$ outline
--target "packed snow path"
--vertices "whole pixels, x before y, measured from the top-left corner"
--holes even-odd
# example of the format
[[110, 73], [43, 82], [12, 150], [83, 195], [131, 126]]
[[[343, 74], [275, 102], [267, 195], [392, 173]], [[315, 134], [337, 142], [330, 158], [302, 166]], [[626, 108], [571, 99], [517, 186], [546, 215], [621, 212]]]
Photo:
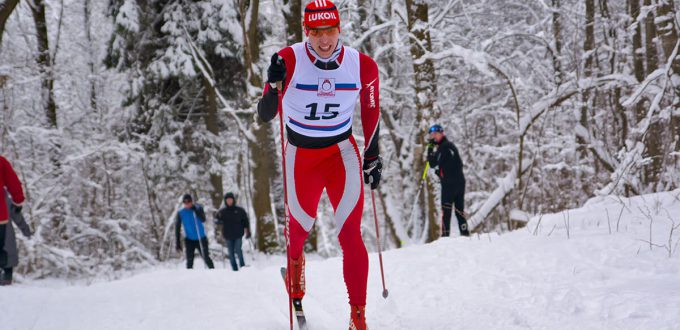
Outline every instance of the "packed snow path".
[[[486, 234], [469, 238], [444, 239], [427, 245], [409, 247], [384, 253], [387, 283], [390, 294], [388, 300], [382, 299], [377, 254], [371, 254], [367, 315], [370, 329], [680, 329], [680, 251], [669, 257], [668, 244], [680, 242], [680, 226], [670, 238], [671, 225], [680, 225], [680, 191], [629, 199], [604, 198], [592, 201], [582, 208], [532, 219], [527, 228], [500, 236]], [[287, 301], [279, 271], [284, 259], [269, 259], [235, 273], [224, 268], [212, 271], [200, 268], [192, 271], [162, 268], [121, 280], [86, 285], [36, 281], [0, 288], [0, 305], [3, 309], [0, 325], [1, 329], [165, 329], [286, 329], [288, 325]], [[317, 260], [307, 262], [308, 293], [304, 302], [311, 329], [348, 329], [348, 309], [340, 259]], [[650, 221], [653, 247], [649, 247]]]

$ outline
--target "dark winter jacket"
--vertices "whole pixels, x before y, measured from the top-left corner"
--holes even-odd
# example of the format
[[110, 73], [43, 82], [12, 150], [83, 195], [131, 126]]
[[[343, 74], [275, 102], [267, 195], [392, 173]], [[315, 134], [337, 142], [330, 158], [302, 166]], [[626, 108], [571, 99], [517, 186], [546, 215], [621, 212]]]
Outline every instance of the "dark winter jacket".
[[20, 181], [10, 163], [2, 156], [0, 156], [0, 193], [5, 193], [5, 187], [11, 196], [11, 201], [8, 203], [4, 197], [0, 198], [0, 224], [5, 224], [8, 220], [8, 207], [13, 204], [16, 205], [21, 205], [24, 201], [24, 196]]
[[184, 229], [186, 238], [192, 240], [197, 240], [206, 237], [205, 230], [203, 224], [206, 220], [206, 217], [202, 205], [195, 202], [191, 208], [182, 208], [177, 212], [175, 226], [176, 245], [180, 247], [180, 233], [182, 226]]
[[245, 229], [249, 229], [249, 220], [246, 211], [242, 208], [235, 205], [235, 199], [232, 207], [226, 206], [220, 209], [215, 215], [215, 224], [222, 226], [222, 236], [227, 240], [235, 240], [243, 237]]
[[15, 224], [21, 231], [24, 236], [30, 238], [32, 233], [21, 212], [17, 212], [15, 206], [11, 203], [9, 195], [5, 194], [6, 195], [4, 199], [10, 205], [9, 212], [9, 222], [6, 227], [5, 238], [5, 243], [3, 248], [6, 253], [7, 259], [5, 264], [0, 266], [0, 268], [12, 268], [18, 266], [18, 252], [15, 234], [12, 224]]
[[451, 187], [457, 192], [464, 192], [465, 188], [465, 178], [463, 172], [463, 164], [457, 148], [454, 144], [444, 137], [435, 151], [431, 149], [428, 150], [428, 160], [430, 167], [436, 170], [436, 172], [440, 179], [443, 186]]

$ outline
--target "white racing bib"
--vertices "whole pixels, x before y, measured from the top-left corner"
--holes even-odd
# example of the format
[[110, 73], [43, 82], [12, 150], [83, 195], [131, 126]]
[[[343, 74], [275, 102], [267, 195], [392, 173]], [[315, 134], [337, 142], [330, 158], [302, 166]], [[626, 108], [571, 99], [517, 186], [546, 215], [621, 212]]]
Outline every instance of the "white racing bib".
[[343, 133], [351, 128], [353, 115], [361, 86], [359, 54], [354, 48], [344, 47], [344, 56], [339, 68], [332, 70], [323, 70], [316, 67], [309, 58], [306, 52], [306, 44], [302, 42], [291, 46], [295, 54], [296, 62], [295, 68], [286, 92], [283, 97], [283, 114], [287, 127], [302, 135], [310, 137], [331, 137]]

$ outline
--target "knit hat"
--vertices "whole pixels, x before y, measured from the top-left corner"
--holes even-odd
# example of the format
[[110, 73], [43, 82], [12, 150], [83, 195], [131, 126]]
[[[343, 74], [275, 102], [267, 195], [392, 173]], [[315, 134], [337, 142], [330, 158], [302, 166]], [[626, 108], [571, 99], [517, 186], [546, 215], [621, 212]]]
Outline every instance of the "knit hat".
[[193, 200], [192, 201], [192, 196], [189, 194], [184, 194], [182, 200], [182, 202], [192, 202]]
[[314, 29], [322, 27], [330, 27], [337, 26], [339, 29], [340, 17], [337, 8], [331, 1], [325, 0], [316, 0], [311, 2], [305, 7], [304, 14], [304, 26], [306, 33], [309, 28]]

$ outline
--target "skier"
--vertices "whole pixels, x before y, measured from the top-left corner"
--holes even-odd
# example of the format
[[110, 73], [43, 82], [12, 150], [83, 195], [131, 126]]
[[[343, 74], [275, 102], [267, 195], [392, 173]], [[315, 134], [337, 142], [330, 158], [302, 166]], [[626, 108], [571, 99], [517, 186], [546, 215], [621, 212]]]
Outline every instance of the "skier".
[[[285, 48], [272, 56], [262, 99], [258, 102], [258, 114], [263, 121], [268, 122], [276, 116], [279, 103], [278, 92], [282, 93], [282, 119], [285, 123], [288, 143], [285, 149], [286, 189], [288, 198], [290, 275], [292, 284], [289, 290], [292, 299], [303, 299], [305, 292], [305, 258], [303, 252], [304, 242], [313, 226], [320, 196], [325, 188], [335, 212], [334, 216], [338, 237], [343, 253], [343, 274], [349, 297], [350, 311], [350, 329], [366, 329], [365, 313], [368, 267], [368, 257], [360, 229], [364, 198], [363, 193], [361, 159], [357, 145], [352, 133], [352, 119], [357, 99], [361, 105], [361, 118], [365, 143], [363, 151], [363, 179], [373, 190], [377, 188], [380, 180], [382, 163], [379, 153], [379, 81], [377, 64], [370, 57], [342, 44], [340, 40], [340, 22], [338, 10], [330, 0], [316, 0], [305, 6], [303, 28], [308, 40]], [[276, 83], [282, 84], [282, 91], [278, 90]]]
[[236, 205], [236, 199], [234, 194], [230, 192], [225, 195], [225, 206], [218, 211], [215, 216], [215, 225], [222, 225], [222, 235], [226, 242], [230, 259], [231, 266], [234, 271], [238, 271], [236, 258], [238, 255], [239, 267], [245, 267], [245, 264], [242, 249], [242, 237], [250, 238], [249, 225], [249, 220], [246, 211], [242, 208]]
[[180, 232], [183, 226], [185, 233], [185, 242], [186, 264], [187, 269], [192, 269], [196, 249], [198, 249], [200, 255], [209, 269], [213, 269], [214, 265], [209, 255], [208, 241], [203, 224], [206, 219], [203, 208], [199, 203], [194, 204], [191, 195], [185, 194], [182, 199], [183, 203], [183, 208], [177, 212], [175, 225], [176, 249], [181, 253]]
[[[454, 144], [447, 139], [442, 126], [435, 124], [429, 128], [428, 161], [431, 168], [435, 169], [437, 174], [440, 179], [441, 187], [442, 222], [443, 222], [442, 237], [450, 236], [450, 225], [452, 213], [455, 211], [461, 236], [469, 236], [469, 231], [464, 211], [465, 178], [463, 172], [463, 164], [458, 150]], [[434, 151], [435, 144], [438, 148]]]
[[8, 211], [9, 219], [5, 232], [5, 240], [4, 245], [0, 247], [6, 254], [6, 258], [5, 263], [0, 264], [3, 274], [0, 280], [0, 286], [12, 285], [13, 269], [18, 263], [18, 252], [14, 229], [11, 223], [15, 223], [25, 237], [30, 238], [32, 233], [21, 212], [17, 212], [17, 207], [12, 203], [10, 195], [6, 193], [5, 199], [9, 207]]
[[[0, 155], [0, 191], [3, 192], [7, 190], [11, 196], [11, 204], [15, 205], [14, 212], [21, 213], [22, 209], [22, 205], [25, 199], [21, 184], [13, 168], [7, 159]], [[0, 200], [0, 265], [6, 265], [8, 262], [9, 256], [4, 248], [5, 246], [6, 232], [9, 221], [9, 202], [8, 204], [3, 196]]]

